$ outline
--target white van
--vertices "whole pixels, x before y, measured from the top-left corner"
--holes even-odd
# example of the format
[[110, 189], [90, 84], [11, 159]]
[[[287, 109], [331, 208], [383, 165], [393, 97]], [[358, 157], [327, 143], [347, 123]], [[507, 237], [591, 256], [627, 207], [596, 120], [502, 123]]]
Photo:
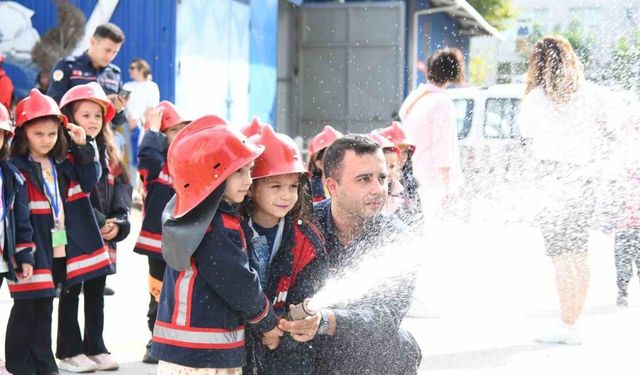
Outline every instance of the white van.
[[475, 191], [482, 190], [483, 186], [490, 189], [498, 184], [518, 178], [522, 172], [522, 164], [525, 157], [522, 145], [522, 140], [516, 122], [518, 112], [521, 99], [524, 94], [525, 84], [500, 84], [484, 88], [476, 87], [448, 89], [447, 92], [453, 100], [456, 107], [458, 134], [460, 141], [461, 161], [468, 187], [470, 184]]

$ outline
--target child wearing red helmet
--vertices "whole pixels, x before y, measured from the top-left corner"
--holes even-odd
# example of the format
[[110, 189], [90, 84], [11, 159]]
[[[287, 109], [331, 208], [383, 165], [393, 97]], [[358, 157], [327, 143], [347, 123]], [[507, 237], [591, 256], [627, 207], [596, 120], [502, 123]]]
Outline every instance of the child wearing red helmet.
[[[76, 285], [115, 272], [107, 249], [102, 240], [89, 198], [90, 193], [99, 178], [99, 165], [95, 152], [95, 141], [80, 127], [68, 122], [53, 99], [33, 89], [28, 97], [19, 102], [16, 108], [16, 124], [15, 137], [11, 147], [12, 161], [20, 171], [26, 182], [28, 203], [35, 247], [33, 277], [8, 284], [14, 301], [7, 332], [7, 367], [13, 374], [29, 374], [34, 367], [36, 374], [57, 373], [58, 369], [51, 348], [51, 319], [56, 283], [62, 283], [64, 292]], [[64, 133], [66, 129], [69, 141]]]
[[376, 132], [387, 139], [400, 150], [399, 161], [400, 175], [399, 180], [404, 190], [400, 194], [402, 201], [395, 214], [408, 225], [419, 225], [423, 220], [422, 206], [418, 192], [418, 183], [414, 175], [412, 157], [416, 147], [414, 143], [408, 138], [404, 130], [399, 122], [393, 121], [390, 126], [376, 130]]
[[[254, 143], [265, 147], [265, 151], [256, 159], [252, 174], [253, 181], [247, 197], [241, 206], [241, 212], [244, 216], [243, 229], [248, 245], [250, 264], [258, 273], [263, 290], [272, 303], [278, 315], [285, 316], [291, 304], [299, 304], [316, 293], [325, 277], [324, 244], [319, 232], [313, 224], [312, 209], [306, 170], [296, 143], [287, 135], [274, 132], [270, 126], [265, 124], [259, 132], [249, 139]], [[309, 328], [304, 332], [283, 336], [281, 347], [274, 351], [268, 350], [269, 342], [262, 342], [260, 337], [247, 332], [248, 365], [244, 372], [264, 374], [309, 374], [313, 372], [313, 359], [310, 341], [315, 336], [322, 316], [318, 314], [307, 318]]]
[[[0, 103], [0, 214], [0, 272], [0, 286], [4, 278], [13, 282], [20, 280], [29, 280], [33, 274], [34, 252], [33, 231], [29, 219], [29, 210], [25, 182], [17, 168], [8, 160], [9, 139], [14, 135], [8, 110]], [[0, 359], [0, 375], [8, 374], [4, 362]]]
[[191, 123], [175, 137], [168, 150], [167, 165], [175, 187], [176, 193], [163, 211], [162, 236], [162, 254], [167, 264], [154, 330], [151, 354], [159, 360], [158, 374], [241, 374], [245, 361], [245, 324], [277, 346], [277, 339], [282, 333], [276, 326], [276, 316], [271, 303], [262, 292], [258, 277], [250, 267], [239, 216], [233, 207], [243, 200], [251, 184], [250, 171], [254, 161], [263, 151], [263, 147], [254, 145], [240, 133], [229, 128], [225, 121], [215, 116], [204, 116]]
[[[161, 249], [162, 234], [161, 227], [161, 214], [166, 205], [175, 193], [167, 162], [167, 150], [177, 133], [190, 122], [183, 118], [173, 104], [167, 101], [163, 101], [150, 112], [145, 127], [146, 131], [139, 147], [138, 156], [138, 170], [143, 183], [143, 220], [141, 230], [134, 251], [148, 257], [149, 273], [149, 304], [147, 316], [149, 331], [153, 332], [166, 264], [162, 258]], [[150, 351], [151, 340], [149, 341], [142, 362], [147, 363], [158, 363], [156, 359], [151, 356]]]
[[328, 191], [326, 189], [323, 176], [322, 165], [322, 161], [324, 150], [332, 144], [336, 139], [340, 138], [344, 135], [329, 125], [326, 125], [324, 129], [313, 138], [309, 145], [309, 156], [308, 169], [311, 174], [310, 178], [311, 188], [311, 197], [313, 202], [319, 202], [329, 197]]
[[[119, 158], [118, 151], [109, 123], [115, 115], [115, 108], [98, 83], [93, 82], [73, 87], [61, 98], [60, 108], [70, 121], [83, 128], [88, 135], [96, 139], [101, 169], [101, 177], [91, 192], [90, 199], [102, 239], [108, 247], [112, 263], [116, 264], [116, 243], [126, 238], [130, 229], [128, 214], [131, 203], [131, 188], [124, 168]], [[106, 274], [69, 287], [61, 294], [59, 305], [57, 347], [56, 356], [61, 360], [60, 368], [72, 372], [98, 370], [116, 370], [119, 364], [110, 356], [103, 339], [104, 315], [104, 294]], [[85, 329], [83, 338], [78, 322], [78, 299], [82, 289], [84, 296]]]

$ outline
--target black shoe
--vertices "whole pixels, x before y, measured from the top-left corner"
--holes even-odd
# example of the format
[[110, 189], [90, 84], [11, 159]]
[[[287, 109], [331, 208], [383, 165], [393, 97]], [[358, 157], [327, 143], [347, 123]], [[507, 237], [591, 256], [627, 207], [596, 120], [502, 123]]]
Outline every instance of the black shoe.
[[103, 295], [107, 296], [111, 296], [115, 294], [115, 291], [111, 288], [107, 286], [105, 286], [103, 293]]
[[143, 357], [142, 362], [148, 364], [158, 364], [159, 361], [151, 355], [151, 340], [150, 340], [146, 347], [146, 351]]

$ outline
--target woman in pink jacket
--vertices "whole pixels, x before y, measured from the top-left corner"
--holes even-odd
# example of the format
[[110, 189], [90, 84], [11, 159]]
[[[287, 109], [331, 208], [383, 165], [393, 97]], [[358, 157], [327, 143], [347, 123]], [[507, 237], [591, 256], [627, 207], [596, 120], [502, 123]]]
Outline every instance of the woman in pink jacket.
[[414, 174], [420, 184], [419, 193], [422, 202], [426, 223], [436, 216], [446, 195], [460, 185], [462, 178], [460, 162], [454, 102], [447, 95], [445, 90], [450, 84], [462, 82], [464, 78], [464, 70], [463, 55], [459, 49], [446, 48], [437, 51], [428, 59], [426, 72], [428, 83], [422, 84], [416, 89], [410, 93], [403, 103], [399, 112], [408, 137], [415, 143], [416, 147], [413, 157]]

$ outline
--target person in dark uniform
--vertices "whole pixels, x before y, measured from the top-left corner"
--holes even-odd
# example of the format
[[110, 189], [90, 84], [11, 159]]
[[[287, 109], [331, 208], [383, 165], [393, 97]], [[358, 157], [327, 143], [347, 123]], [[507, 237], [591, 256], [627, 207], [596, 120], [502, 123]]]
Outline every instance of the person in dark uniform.
[[116, 115], [111, 122], [115, 127], [119, 126], [127, 120], [123, 112], [128, 98], [119, 95], [122, 85], [121, 72], [119, 67], [111, 63], [115, 58], [125, 40], [124, 32], [116, 25], [111, 23], [105, 23], [96, 28], [93, 35], [90, 39], [89, 49], [79, 56], [68, 56], [58, 61], [52, 70], [47, 95], [53, 98], [59, 103], [64, 94], [72, 87], [95, 81], [99, 83], [116, 108]]
[[[123, 84], [119, 67], [111, 63], [115, 58], [125, 40], [124, 32], [116, 25], [111, 23], [105, 23], [96, 28], [93, 35], [90, 39], [89, 49], [79, 56], [68, 56], [58, 61], [52, 70], [48, 88], [46, 93], [59, 103], [66, 92], [73, 87], [91, 82], [98, 82], [112, 102], [116, 110], [116, 114], [111, 121], [113, 131], [126, 122], [126, 115], [124, 111], [128, 98], [120, 95]], [[104, 295], [114, 295], [114, 290], [105, 285]], [[116, 133], [116, 138], [120, 135]]]

